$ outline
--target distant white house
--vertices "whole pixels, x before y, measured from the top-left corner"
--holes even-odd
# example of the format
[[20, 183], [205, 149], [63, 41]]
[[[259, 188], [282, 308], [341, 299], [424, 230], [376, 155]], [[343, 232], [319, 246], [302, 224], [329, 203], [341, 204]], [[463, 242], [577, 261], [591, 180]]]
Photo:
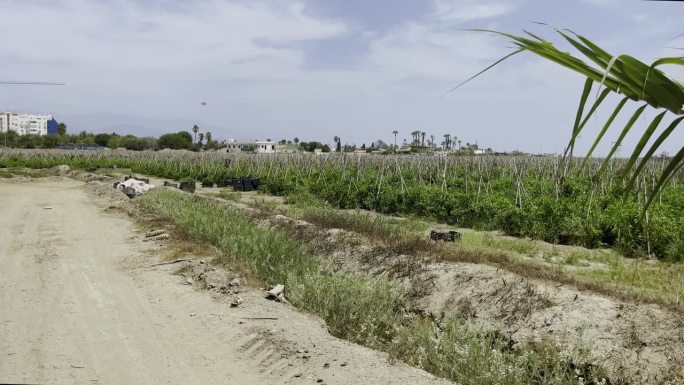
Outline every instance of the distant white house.
[[226, 152], [231, 153], [252, 152], [266, 154], [273, 154], [277, 151], [276, 147], [276, 143], [272, 141], [254, 141], [240, 142], [232, 140], [228, 140], [227, 145]]

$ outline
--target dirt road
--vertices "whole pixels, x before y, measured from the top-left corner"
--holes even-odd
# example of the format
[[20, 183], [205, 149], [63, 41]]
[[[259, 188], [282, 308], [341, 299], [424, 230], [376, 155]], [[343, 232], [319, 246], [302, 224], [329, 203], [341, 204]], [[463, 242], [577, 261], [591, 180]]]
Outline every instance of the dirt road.
[[[300, 384], [315, 383], [338, 384], [427, 384], [442, 383], [424, 372], [402, 365], [390, 365], [382, 354], [330, 337], [320, 320], [283, 305], [267, 301], [256, 288], [243, 294], [244, 305], [235, 309], [203, 292], [181, 284], [181, 278], [170, 274], [172, 267], [130, 269], [131, 265], [142, 266], [156, 261], [153, 246], [141, 241], [141, 235], [130, 221], [122, 215], [104, 213], [108, 203], [86, 191], [88, 185], [68, 179], [27, 183], [0, 182], [0, 350], [0, 383], [81, 384]], [[249, 319], [262, 316], [273, 317], [278, 320]]]

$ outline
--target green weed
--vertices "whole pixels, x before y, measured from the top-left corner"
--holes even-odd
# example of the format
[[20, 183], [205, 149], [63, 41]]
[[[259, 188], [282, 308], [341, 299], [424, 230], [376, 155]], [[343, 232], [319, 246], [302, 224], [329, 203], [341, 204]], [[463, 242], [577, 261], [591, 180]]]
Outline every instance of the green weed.
[[172, 221], [189, 237], [212, 244], [224, 253], [223, 262], [237, 261], [251, 268], [262, 281], [273, 284], [282, 283], [286, 285], [286, 294], [292, 303], [322, 317], [332, 334], [373, 348], [391, 352], [393, 357], [423, 368], [435, 374], [465, 384], [583, 384], [576, 375], [567, 371], [571, 358], [562, 357], [555, 348], [536, 349], [531, 345], [518, 349], [511, 349], [506, 339], [495, 334], [471, 333], [454, 320], [438, 327], [426, 320], [409, 316], [405, 311], [407, 301], [403, 293], [389, 281], [365, 276], [346, 276], [320, 270], [313, 255], [296, 240], [277, 230], [259, 227], [240, 211], [223, 204], [159, 188], [137, 199], [142, 206], [162, 217]]

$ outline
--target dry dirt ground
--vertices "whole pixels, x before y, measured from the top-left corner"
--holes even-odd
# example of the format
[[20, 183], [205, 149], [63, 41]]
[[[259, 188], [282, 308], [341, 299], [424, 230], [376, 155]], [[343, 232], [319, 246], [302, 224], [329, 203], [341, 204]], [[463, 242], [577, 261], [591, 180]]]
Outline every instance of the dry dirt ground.
[[[127, 217], [107, 209], [107, 199], [88, 192], [88, 184], [68, 179], [48, 178], [41, 181], [22, 183], [0, 180], [0, 378], [0, 383], [80, 384], [404, 384], [427, 384], [446, 383], [410, 366], [390, 364], [383, 354], [330, 337], [320, 320], [283, 304], [267, 301], [259, 289], [248, 289], [240, 294], [245, 302], [237, 308], [183, 283], [184, 278], [171, 274], [178, 266], [143, 267], [158, 261], [159, 245], [142, 242], [143, 235]], [[278, 319], [254, 319], [259, 317], [270, 317]]]

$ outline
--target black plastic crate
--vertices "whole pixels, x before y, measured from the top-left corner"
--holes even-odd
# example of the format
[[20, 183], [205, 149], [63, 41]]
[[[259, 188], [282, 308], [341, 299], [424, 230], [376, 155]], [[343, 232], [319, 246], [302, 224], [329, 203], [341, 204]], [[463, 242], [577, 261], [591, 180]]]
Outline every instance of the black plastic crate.
[[437, 241], [438, 240], [442, 240], [446, 242], [454, 242], [461, 239], [461, 233], [456, 231], [440, 231], [432, 230], [430, 234], [430, 239], [433, 240]]
[[233, 180], [231, 179], [223, 179], [218, 182], [217, 183], [217, 187], [221, 187], [221, 188], [234, 186], [233, 185]]
[[179, 188], [180, 189], [183, 191], [189, 192], [190, 193], [194, 193], [196, 188], [196, 186], [195, 182], [181, 182]]

